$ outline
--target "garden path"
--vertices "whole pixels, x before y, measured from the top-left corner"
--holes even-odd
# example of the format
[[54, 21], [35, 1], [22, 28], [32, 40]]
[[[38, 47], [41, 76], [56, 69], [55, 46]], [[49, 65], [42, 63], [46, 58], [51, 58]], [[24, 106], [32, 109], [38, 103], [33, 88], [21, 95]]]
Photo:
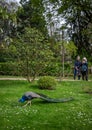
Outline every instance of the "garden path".
[[[24, 81], [28, 80], [25, 78], [20, 77], [22, 78], [19, 77], [0, 77], [0, 80], [26, 80]], [[60, 80], [59, 78], [55, 80], [60, 81], [83, 81], [81, 80], [75, 80], [67, 78], [63, 78]], [[34, 79], [37, 80], [38, 80], [38, 78]], [[88, 81], [92, 81], [92, 80], [88, 80]]]

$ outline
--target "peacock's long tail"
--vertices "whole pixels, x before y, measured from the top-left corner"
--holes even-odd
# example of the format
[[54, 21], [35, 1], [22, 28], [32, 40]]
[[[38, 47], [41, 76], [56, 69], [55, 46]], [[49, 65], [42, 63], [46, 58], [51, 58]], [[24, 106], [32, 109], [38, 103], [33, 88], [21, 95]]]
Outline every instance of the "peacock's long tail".
[[58, 99], [50, 98], [48, 96], [38, 93], [36, 94], [40, 95], [40, 99], [41, 99], [47, 102], [57, 103], [61, 102], [63, 102], [61, 103], [70, 101], [75, 100], [71, 97], [67, 98], [62, 98]]

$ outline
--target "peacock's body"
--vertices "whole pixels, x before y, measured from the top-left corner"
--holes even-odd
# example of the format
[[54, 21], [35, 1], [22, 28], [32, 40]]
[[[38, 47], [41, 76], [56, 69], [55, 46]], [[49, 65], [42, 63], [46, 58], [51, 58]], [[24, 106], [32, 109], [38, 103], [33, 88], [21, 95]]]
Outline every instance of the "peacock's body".
[[71, 101], [74, 99], [72, 97], [68, 98], [62, 98], [58, 99], [50, 98], [47, 96], [39, 93], [31, 92], [26, 92], [19, 101], [19, 102], [23, 102], [22, 103], [26, 101], [27, 101], [27, 104], [25, 105], [31, 104], [31, 100], [35, 98], [39, 98], [47, 102], [58, 103], [59, 102], [63, 102], [61, 103]]

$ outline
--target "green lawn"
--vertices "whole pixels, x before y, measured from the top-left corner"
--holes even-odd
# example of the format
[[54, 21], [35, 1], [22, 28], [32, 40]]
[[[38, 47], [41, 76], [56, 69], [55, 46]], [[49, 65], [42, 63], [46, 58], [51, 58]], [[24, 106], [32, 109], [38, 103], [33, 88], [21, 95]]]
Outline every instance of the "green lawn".
[[[32, 84], [31, 84], [26, 81], [0, 81], [0, 126], [0, 130], [91, 130], [92, 128], [92, 96], [91, 94], [87, 94], [83, 92], [83, 87], [92, 87], [92, 82], [80, 81], [64, 81], [60, 83], [58, 83], [56, 90], [39, 90], [37, 87], [36, 83]], [[18, 100], [25, 91], [30, 91], [39, 92], [47, 95], [50, 97], [57, 98], [61, 98], [65, 97], [65, 98], [70, 97], [74, 97], [74, 99], [76, 100], [65, 103], [47, 103], [43, 101], [40, 99], [34, 99], [32, 102], [32, 106], [22, 107], [24, 105], [20, 103], [19, 104]]]

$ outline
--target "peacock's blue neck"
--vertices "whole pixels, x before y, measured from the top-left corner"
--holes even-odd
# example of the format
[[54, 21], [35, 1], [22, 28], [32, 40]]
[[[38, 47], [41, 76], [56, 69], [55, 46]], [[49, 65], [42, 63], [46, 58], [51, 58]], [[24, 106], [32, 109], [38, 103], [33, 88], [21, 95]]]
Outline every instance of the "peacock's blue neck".
[[24, 102], [28, 100], [28, 99], [25, 95], [23, 96], [22, 97], [19, 101], [20, 102]]

